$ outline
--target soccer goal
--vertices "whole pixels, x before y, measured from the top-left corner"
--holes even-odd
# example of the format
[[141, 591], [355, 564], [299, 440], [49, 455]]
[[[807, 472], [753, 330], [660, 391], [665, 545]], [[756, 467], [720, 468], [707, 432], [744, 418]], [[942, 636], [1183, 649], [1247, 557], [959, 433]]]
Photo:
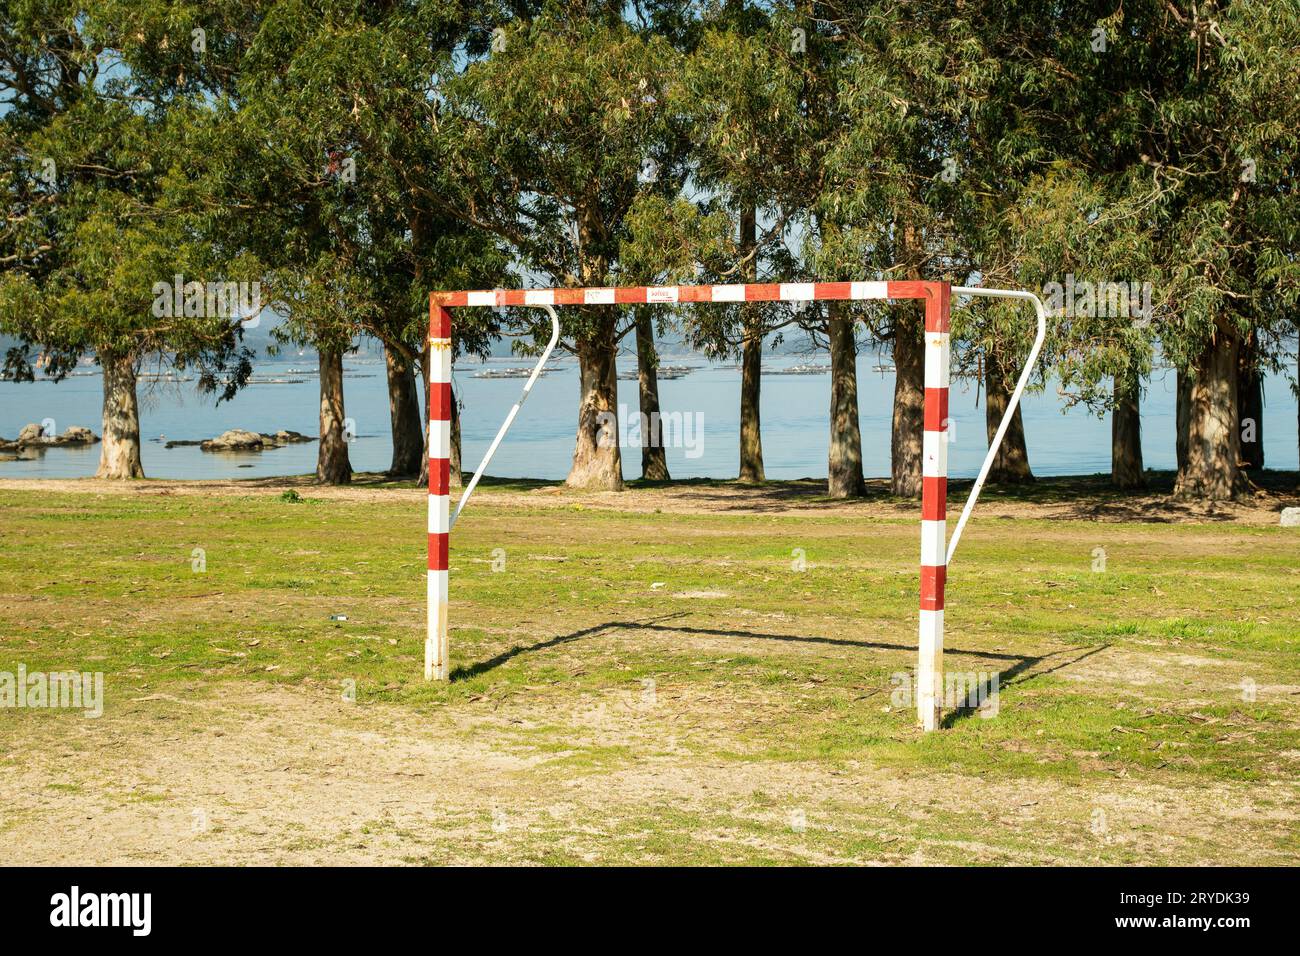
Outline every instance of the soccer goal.
[[[555, 308], [571, 306], [700, 303], [793, 302], [844, 300], [923, 300], [925, 309], [924, 413], [918, 644], [916, 695], [919, 724], [927, 731], [938, 728], [943, 704], [943, 633], [947, 568], [1036, 363], [1046, 334], [1046, 310], [1037, 296], [1027, 291], [952, 286], [947, 283], [919, 281], [834, 282], [434, 292], [430, 299], [428, 593], [428, 627], [425, 650], [425, 679], [449, 678], [448, 603], [449, 533], [559, 340], [560, 328]], [[1017, 299], [1033, 304], [1037, 317], [1037, 333], [1026, 362], [951, 538], [947, 536], [947, 454], [949, 419], [950, 302], [953, 295]], [[522, 396], [509, 413], [452, 513], [449, 499], [452, 308], [505, 306], [545, 308], [552, 320], [553, 334], [525, 385]]]

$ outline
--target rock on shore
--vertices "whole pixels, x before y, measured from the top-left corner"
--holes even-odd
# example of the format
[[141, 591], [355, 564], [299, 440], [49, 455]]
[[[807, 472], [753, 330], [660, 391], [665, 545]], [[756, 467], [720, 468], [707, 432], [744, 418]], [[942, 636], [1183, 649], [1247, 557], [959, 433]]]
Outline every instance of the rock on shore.
[[30, 447], [78, 446], [96, 443], [100, 440], [89, 428], [78, 426], [70, 426], [62, 435], [46, 436], [41, 424], [29, 423], [22, 428], [16, 440], [10, 441], [0, 438], [0, 451], [18, 451]]
[[198, 444], [202, 451], [261, 451], [281, 447], [288, 444], [314, 441], [316, 439], [291, 430], [281, 430], [273, 434], [253, 432], [241, 429], [231, 429], [214, 438], [198, 442], [188, 441], [170, 441], [166, 443], [165, 448]]

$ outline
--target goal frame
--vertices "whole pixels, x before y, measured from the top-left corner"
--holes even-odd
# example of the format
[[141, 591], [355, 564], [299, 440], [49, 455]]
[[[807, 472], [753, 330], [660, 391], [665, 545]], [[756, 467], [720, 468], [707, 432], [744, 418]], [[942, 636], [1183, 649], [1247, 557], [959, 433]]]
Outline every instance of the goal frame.
[[[1037, 296], [1026, 291], [959, 287], [932, 281], [850, 281], [822, 282], [458, 291], [434, 292], [430, 297], [428, 396], [429, 405], [428, 624], [425, 647], [425, 679], [449, 680], [448, 598], [449, 536], [452, 526], [531, 389], [560, 335], [554, 308], [570, 306], [709, 303], [921, 300], [925, 311], [924, 401], [918, 642], [916, 697], [918, 722], [926, 732], [938, 728], [942, 717], [944, 608], [948, 565], [1035, 365], [1045, 337], [1046, 311]], [[1037, 337], [950, 541], [947, 536], [947, 484], [948, 472], [951, 300], [953, 294], [1026, 300], [1035, 306], [1038, 319]], [[545, 308], [553, 320], [553, 336], [461, 499], [454, 516], [449, 506], [452, 348], [452, 308], [503, 306]]]

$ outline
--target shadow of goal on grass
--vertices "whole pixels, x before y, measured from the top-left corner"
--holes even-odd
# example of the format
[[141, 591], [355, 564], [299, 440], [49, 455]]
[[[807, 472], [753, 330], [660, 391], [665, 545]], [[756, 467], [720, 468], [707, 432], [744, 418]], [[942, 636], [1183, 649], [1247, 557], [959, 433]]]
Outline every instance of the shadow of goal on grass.
[[[996, 681], [991, 677], [968, 688], [965, 697], [967, 703], [956, 706], [946, 706], [940, 724], [944, 728], [951, 728], [960, 721], [980, 715], [983, 706], [970, 703], [971, 700], [986, 702], [1006, 688], [1034, 677], [1046, 675], [1078, 663], [1109, 648], [1111, 644], [1107, 643], [1087, 649], [1074, 658], [1056, 663], [1049, 667], [1026, 675], [1026, 671], [1038, 664], [1068, 654], [1073, 649], [1065, 649], [1034, 657], [1029, 656], [1021, 658], [1018, 663], [997, 674]], [[964, 653], [955, 649], [945, 649], [945, 653]]]
[[[454, 668], [450, 676], [452, 681], [467, 680], [491, 671], [524, 654], [532, 654], [601, 634], [637, 630], [707, 637], [723, 637], [800, 644], [811, 644], [858, 649], [915, 652], [917, 645], [874, 641], [854, 640], [813, 635], [785, 634], [726, 628], [692, 626], [680, 622], [689, 612], [679, 611], [640, 621], [609, 621], [526, 645], [517, 644], [487, 660]], [[1069, 652], [1064, 650], [1037, 656], [962, 649], [958, 647], [947, 647], [945, 653], [988, 660], [1015, 662], [997, 674], [998, 687], [1005, 687], [1029, 669]], [[1089, 650], [1077, 658], [1035, 672], [1032, 676], [1050, 673], [1105, 649], [1109, 644]], [[976, 712], [974, 708], [965, 708], [945, 714], [945, 726]], [[991, 690], [994, 681], [990, 678], [982, 690]]]

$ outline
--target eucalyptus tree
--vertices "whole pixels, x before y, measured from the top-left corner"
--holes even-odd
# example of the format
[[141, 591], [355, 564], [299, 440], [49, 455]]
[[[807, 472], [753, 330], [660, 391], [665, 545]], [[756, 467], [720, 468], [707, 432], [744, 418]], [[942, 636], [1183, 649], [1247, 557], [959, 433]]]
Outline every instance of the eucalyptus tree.
[[[1150, 293], [1160, 270], [1154, 256], [1159, 230], [1144, 201], [1126, 200], [1127, 185], [1144, 146], [1132, 129], [1146, 95], [1140, 89], [1161, 74], [1160, 50], [1134, 34], [1124, 15], [1095, 5], [1066, 20], [1044, 16], [1039, 4], [1028, 2], [993, 8], [980, 22], [976, 36], [991, 66], [981, 87], [985, 105], [970, 115], [969, 168], [981, 181], [964, 228], [984, 281], [1040, 289], [1052, 315], [1042, 368], [1055, 371], [1066, 406], [1079, 403], [1112, 418], [1112, 482], [1119, 488], [1142, 488], [1146, 482], [1141, 443], [1140, 394], [1155, 357], [1155, 313], [1167, 305]], [[972, 311], [975, 321], [962, 325], [973, 347], [962, 357], [983, 360], [990, 436], [1005, 406], [1006, 391], [1029, 345], [1031, 332], [1021, 311], [989, 302]], [[1003, 445], [992, 472], [1009, 481], [1029, 479], [1027, 453], [1022, 440]], [[1014, 421], [1010, 436], [1024, 435], [1019, 421]]]
[[[714, 277], [723, 280], [754, 282], [778, 277], [779, 248], [794, 209], [796, 181], [807, 173], [799, 154], [802, 78], [797, 58], [806, 53], [806, 27], [793, 28], [782, 6], [727, 0], [704, 6], [698, 41], [690, 52], [678, 92], [691, 123], [694, 182], [732, 213], [735, 252]], [[738, 354], [742, 364], [739, 409], [739, 480], [758, 483], [765, 479], [760, 416], [761, 366], [765, 338], [792, 320], [789, 310], [770, 305], [751, 305], [698, 311], [691, 338], [713, 355]]]
[[[694, 100], [697, 178], [740, 215], [738, 266], [731, 271], [748, 280], [782, 281], [811, 274], [823, 278], [861, 278], [863, 267], [859, 249], [840, 257], [845, 220], [828, 159], [844, 133], [844, 35], [821, 3], [762, 4], [748, 9], [729, 3], [710, 19], [688, 69], [684, 89]], [[736, 347], [742, 358], [740, 478], [759, 481], [763, 477], [759, 413], [760, 365], [764, 338], [788, 323], [801, 325], [829, 348], [832, 366], [829, 425], [828, 492], [836, 498], [864, 493], [856, 381], [856, 329], [865, 309], [838, 301], [795, 309], [777, 306], [753, 307], [716, 317], [696, 330], [696, 338]]]
[[[233, 174], [228, 188], [233, 202], [247, 210], [245, 238], [274, 269], [275, 304], [287, 320], [277, 331], [281, 338], [315, 346], [320, 356], [321, 412], [317, 480], [339, 483], [350, 479], [342, 371], [343, 356], [360, 336], [372, 335], [384, 344], [393, 442], [391, 474], [412, 476], [427, 468], [423, 418], [415, 380], [417, 368], [427, 368], [427, 294], [435, 288], [487, 282], [499, 276], [502, 259], [487, 236], [470, 236], [464, 222], [443, 212], [448, 203], [439, 153], [439, 84], [477, 23], [477, 5], [409, 0], [371, 5], [268, 2], [254, 45], [240, 63], [234, 119], [242, 142], [252, 145], [245, 168]], [[487, 347], [482, 328], [458, 322], [458, 345], [481, 351]]]
[[1278, 353], [1300, 296], [1300, 268], [1295, 252], [1300, 216], [1296, 190], [1297, 159], [1300, 154], [1300, 103], [1295, 94], [1294, 51], [1300, 47], [1300, 8], [1254, 1], [1190, 3], [1184, 0], [1149, 9], [1138, 27], [1165, 59], [1159, 74], [1167, 78], [1156, 104], [1141, 111], [1138, 129], [1145, 147], [1132, 177], [1131, 193], [1151, 201], [1161, 230], [1160, 264], [1177, 311], [1159, 329], [1165, 354], [1190, 378], [1186, 458], [1179, 471], [1175, 492], [1187, 497], [1224, 498], [1241, 493], [1247, 486], [1239, 464], [1244, 424], [1238, 410], [1239, 361], [1243, 343], [1264, 354]]
[[254, 45], [240, 61], [237, 94], [230, 122], [239, 142], [250, 144], [244, 165], [231, 173], [230, 196], [252, 214], [246, 217], [246, 241], [261, 254], [271, 270], [272, 306], [285, 321], [274, 330], [279, 341], [314, 346], [319, 358], [320, 424], [316, 479], [323, 483], [347, 483], [351, 478], [343, 378], [343, 357], [356, 340], [365, 317], [373, 320], [380, 307], [372, 286], [363, 279], [373, 233], [361, 195], [367, 184], [356, 172], [360, 159], [356, 129], [362, 103], [337, 82], [337, 74], [352, 67], [352, 18], [309, 4], [269, 3]]
[[98, 477], [142, 478], [136, 385], [140, 364], [152, 358], [179, 368], [198, 367], [202, 389], [230, 397], [252, 369], [239, 341], [252, 305], [232, 301], [225, 281], [246, 268], [245, 281], [257, 268], [246, 260], [227, 260], [204, 239], [205, 214], [195, 184], [204, 181], [203, 153], [197, 148], [211, 116], [183, 82], [158, 82], [143, 65], [148, 37], [115, 15], [118, 5], [45, 2], [7, 8], [0, 26], [0, 90], [7, 105], [0, 122], [14, 150], [4, 179], [16, 211], [4, 230], [0, 295], [0, 328], [20, 339], [5, 359], [8, 370], [19, 379], [32, 377], [32, 350], [42, 351], [46, 373], [59, 379], [91, 352], [103, 369], [103, 434]]
[[[1103, 92], [1115, 80], [1098, 66], [1092, 48], [1095, 20], [1084, 11], [1063, 20], [1054, 4], [1025, 0], [1014, 3], [974, 3], [954, 10], [946, 3], [832, 3], [826, 4], [848, 43], [844, 102], [851, 119], [831, 160], [840, 200], [851, 210], [849, 238], [869, 261], [899, 277], [1027, 288], [1045, 287], [1072, 268], [1150, 272], [1139, 256], [1117, 239], [1117, 217], [1105, 207], [1103, 177], [1122, 162], [1107, 142], [1106, 114], [1116, 106]], [[1101, 409], [1117, 404], [1116, 448], [1136, 449], [1135, 380], [1149, 366], [1149, 331], [1097, 321], [1089, 311], [1081, 321], [1056, 321], [1039, 377], [1054, 360], [1078, 399]], [[986, 429], [990, 441], [1004, 415], [1015, 379], [1031, 343], [1033, 330], [1021, 306], [978, 300], [954, 305], [953, 370], [977, 378], [984, 388]], [[892, 340], [897, 371], [892, 444], [893, 489], [897, 494], [919, 494], [921, 478], [920, 422], [923, 408], [923, 353], [919, 309], [894, 306], [882, 335]], [[1032, 481], [1021, 415], [1018, 408], [989, 473], [993, 481]], [[1103, 376], [1118, 376], [1114, 399], [1099, 392]], [[1142, 237], [1129, 235], [1129, 246], [1141, 250]]]
[[[440, 132], [450, 179], [461, 184], [461, 192], [450, 197], [446, 210], [500, 238], [522, 276], [556, 286], [602, 286], [615, 277], [627, 237], [627, 215], [640, 196], [674, 194], [683, 176], [685, 138], [680, 117], [667, 106], [666, 91], [679, 75], [680, 57], [671, 43], [653, 31], [651, 23], [616, 4], [551, 4], [537, 16], [496, 27], [490, 49], [444, 83], [445, 104]], [[570, 486], [621, 489], [621, 449], [608, 437], [610, 416], [617, 416], [616, 357], [618, 338], [631, 327], [631, 316], [606, 306], [574, 306], [561, 310], [563, 348], [577, 356], [580, 374], [580, 403], [574, 455], [567, 481]], [[541, 333], [541, 324], [514, 316], [511, 320]]]
[[[946, 161], [956, 200], [952, 206], [957, 241], [956, 258], [968, 276], [986, 286], [1037, 289], [1047, 287], [1075, 263], [1091, 261], [1073, 235], [1086, 214], [1079, 209], [1089, 181], [1086, 175], [1070, 176], [1067, 172], [1090, 158], [1088, 132], [1078, 114], [1089, 106], [1087, 88], [1065, 62], [1068, 53], [1088, 50], [1090, 23], [1053, 16], [1053, 4], [1026, 0], [1010, 4], [983, 3], [965, 24], [959, 65], [951, 72], [958, 95], [958, 132]], [[1020, 303], [976, 300], [955, 315], [953, 367], [977, 376], [984, 388], [986, 434], [991, 441], [1006, 412], [1013, 388], [1034, 337], [1034, 324]], [[1014, 483], [1033, 481], [1021, 412], [1018, 406], [991, 467], [989, 481]], [[1056, 320], [1036, 374], [1042, 382], [1056, 356], [1088, 354], [1091, 341], [1071, 351], [1062, 324]], [[1090, 390], [1086, 399], [1095, 404], [1101, 400]], [[1090, 360], [1088, 372], [1102, 367]]]
[[[797, 271], [826, 280], [851, 280], [862, 276], [868, 252], [855, 240], [861, 223], [851, 202], [846, 202], [845, 184], [834, 158], [852, 124], [853, 64], [843, 24], [835, 21], [829, 8], [817, 2], [797, 2], [774, 18], [780, 34], [790, 39], [785, 58], [795, 77], [797, 110], [786, 126], [790, 170], [797, 174], [780, 187], [789, 194], [790, 213], [797, 223], [798, 239], [791, 249]], [[824, 337], [830, 358], [830, 384], [828, 462], [828, 494], [835, 498], [865, 494], [857, 381], [857, 334], [860, 322], [877, 311], [868, 305], [830, 300], [804, 309], [799, 323]]]
[[[483, 50], [488, 40], [484, 25], [496, 7], [490, 3], [415, 0], [366, 9], [350, 24], [346, 50], [325, 78], [335, 93], [364, 106], [353, 110], [358, 170], [366, 185], [353, 200], [366, 208], [368, 251], [365, 272], [380, 305], [362, 321], [362, 329], [384, 343], [393, 442], [391, 475], [419, 475], [421, 483], [427, 480], [427, 431], [416, 388], [417, 369], [428, 375], [428, 294], [436, 289], [490, 287], [504, 280], [509, 259], [491, 234], [446, 211], [446, 197], [455, 190], [446, 183], [439, 124], [441, 77], [453, 73], [455, 58]], [[486, 355], [499, 330], [496, 315], [461, 312], [453, 329], [453, 355]], [[460, 397], [453, 383], [450, 481], [460, 484]]]
[[[494, 287], [503, 282], [508, 273], [509, 258], [487, 232], [468, 226], [461, 218], [446, 216], [426, 198], [429, 182], [419, 189], [399, 193], [404, 209], [393, 211], [386, 221], [387, 237], [383, 246], [377, 246], [367, 269], [376, 294], [376, 308], [359, 316], [362, 329], [383, 342], [389, 390], [390, 422], [394, 444], [390, 476], [416, 475], [420, 486], [427, 484], [427, 401], [421, 402], [416, 379], [422, 380], [427, 398], [430, 350], [429, 339], [429, 293], [438, 290]], [[468, 355], [486, 358], [502, 332], [500, 316], [485, 310], [458, 310], [452, 329], [453, 359]], [[452, 392], [449, 481], [453, 486], [462, 484], [461, 433], [462, 393], [453, 379]], [[376, 223], [376, 234], [385, 234], [385, 223]]]
[[[829, 2], [808, 5], [808, 16], [831, 26], [836, 53], [836, 108], [839, 115], [825, 159], [825, 180], [819, 200], [820, 216], [830, 227], [821, 229], [821, 256], [827, 267], [873, 273], [890, 279], [963, 280], [969, 273], [969, 255], [958, 228], [960, 207], [969, 185], [952, 173], [962, 162], [965, 112], [980, 60], [972, 61], [968, 21], [978, 12], [952, 9], [947, 4], [924, 2], [904, 6], [886, 2]], [[891, 344], [896, 374], [891, 430], [891, 481], [893, 493], [914, 498], [921, 493], [924, 380], [923, 313], [914, 303], [897, 303], [884, 310], [872, 308], [865, 313], [872, 335]]]
[[[1154, 237], [1149, 226], [1129, 208], [1110, 201], [1111, 174], [1099, 165], [1097, 153], [1089, 150], [1068, 166], [1060, 162], [1044, 174], [1031, 176], [1024, 191], [1025, 199], [1005, 218], [1004, 235], [1014, 234], [1018, 281], [1042, 285], [1042, 295], [1050, 314], [1049, 356], [1066, 406], [1084, 405], [1099, 416], [1109, 414], [1111, 421], [1111, 481], [1119, 489], [1138, 489], [1147, 486], [1141, 437], [1140, 397], [1157, 357], [1154, 320], [1168, 308], [1152, 296], [1150, 252]], [[1016, 327], [1011, 316], [993, 327], [1025, 329], [1021, 337], [1029, 335], [1022, 312]], [[1023, 339], [1017, 344], [1017, 359], [1028, 345]], [[1099, 163], [1112, 167], [1117, 164], [1103, 154]]]
[[[637, 198], [626, 218], [626, 237], [621, 247], [616, 276], [622, 285], [668, 285], [711, 281], [736, 262], [737, 244], [730, 213], [715, 200], [647, 193]], [[653, 338], [672, 328], [683, 332], [686, 343], [714, 357], [727, 353], [714, 331], [730, 324], [725, 313], [734, 307], [709, 303], [677, 306], [650, 305], [633, 308], [633, 324], [638, 362], [638, 385], [642, 440], [642, 477], [651, 480], [669, 480], [665, 450], [653, 423], [659, 420], [660, 407], [655, 369], [659, 361]]]
[[1050, 88], [1056, 95], [1049, 127], [1068, 135], [1049, 146], [1070, 172], [1037, 181], [1023, 219], [1046, 226], [1037, 232], [1069, 232], [1066, 244], [1110, 283], [1144, 283], [1128, 301], [1106, 289], [1107, 307], [1076, 308], [1054, 323], [1063, 378], [1072, 375], [1085, 394], [1108, 375], [1113, 382], [1113, 476], [1119, 485], [1138, 484], [1136, 393], [1153, 360], [1153, 335], [1161, 355], [1179, 370], [1177, 494], [1215, 500], [1243, 492], [1243, 438], [1259, 438], [1260, 422], [1240, 413], [1242, 350], [1250, 352], [1245, 368], [1276, 364], [1300, 290], [1294, 244], [1300, 215], [1295, 188], [1300, 122], [1291, 51], [1300, 46], [1300, 10], [1250, 0], [1228, 3], [1148, 0], [1117, 11], [1098, 3], [1078, 12], [1094, 16], [1068, 30], [1058, 26], [1031, 46], [1038, 85], [1023, 77], [1003, 99], [1014, 104], [1025, 89]]

